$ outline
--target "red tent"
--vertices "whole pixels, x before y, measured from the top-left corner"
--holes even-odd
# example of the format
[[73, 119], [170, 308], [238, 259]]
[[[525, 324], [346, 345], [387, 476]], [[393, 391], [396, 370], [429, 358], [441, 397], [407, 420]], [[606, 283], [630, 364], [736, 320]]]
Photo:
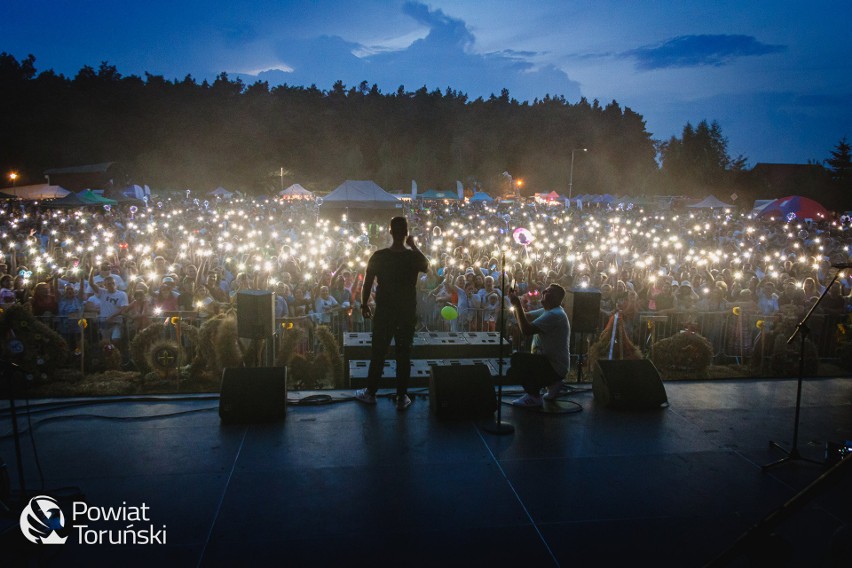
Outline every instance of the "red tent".
[[816, 201], [802, 196], [787, 196], [773, 201], [763, 207], [758, 216], [763, 217], [787, 218], [791, 213], [795, 214], [795, 218], [802, 219], [811, 218], [809, 219], [820, 220], [828, 219], [830, 215], [829, 211]]

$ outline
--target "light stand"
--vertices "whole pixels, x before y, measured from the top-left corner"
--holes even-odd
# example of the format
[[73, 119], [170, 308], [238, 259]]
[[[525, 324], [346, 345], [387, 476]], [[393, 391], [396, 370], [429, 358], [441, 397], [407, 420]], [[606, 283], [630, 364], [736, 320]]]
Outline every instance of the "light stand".
[[585, 336], [585, 332], [580, 332], [580, 341], [577, 360], [578, 364], [577, 379], [576, 381], [578, 384], [582, 382], [582, 377], [584, 357]]
[[501, 272], [502, 276], [501, 280], [500, 325], [500, 331], [498, 352], [499, 356], [498, 363], [498, 380], [497, 403], [497, 410], [495, 414], [495, 422], [489, 422], [482, 427], [488, 433], [499, 435], [504, 435], [514, 433], [515, 429], [511, 423], [502, 421], [502, 402], [503, 372], [503, 359], [505, 324], [505, 304], [506, 284], [505, 261], [505, 251], [501, 257]]
[[[8, 383], [8, 399], [10, 407], [16, 462], [18, 476], [19, 492], [18, 498], [20, 507], [23, 507], [27, 501], [27, 496], [24, 473], [20, 439], [20, 435], [18, 427], [16, 406], [15, 401], [14, 382], [17, 376], [24, 374], [17, 364], [10, 362], [4, 362], [3, 365], [7, 367], [7, 371], [6, 375]], [[7, 504], [0, 502], [0, 508], [6, 512], [11, 512], [11, 507], [12, 503]]]
[[573, 176], [574, 166], [575, 152], [580, 151], [586, 152], [589, 150], [586, 148], [578, 148], [571, 151], [571, 162], [569, 180], [569, 192], [568, 197], [569, 203], [572, 196], [573, 190]]
[[798, 334], [800, 338], [799, 369], [798, 373], [793, 438], [789, 452], [777, 442], [770, 440], [770, 448], [777, 448], [788, 455], [774, 462], [761, 466], [764, 471], [776, 466], [792, 461], [804, 461], [822, 466], [822, 462], [805, 458], [800, 453], [798, 449], [798, 439], [801, 405], [802, 390], [804, 371], [805, 345], [809, 330], [806, 323], [812, 314], [836, 281], [841, 271], [837, 271], [829, 284], [801, 321], [797, 325], [793, 333], [788, 339], [786, 343], [788, 345], [793, 342]]
[[[5, 515], [12, 514], [16, 516], [24, 509], [33, 493], [27, 493], [23, 464], [16, 402], [15, 381], [19, 378], [25, 378], [25, 370], [13, 362], [0, 360], [3, 371], [0, 375], [8, 381], [8, 397], [14, 442], [18, 481], [18, 495], [10, 491], [9, 503], [0, 502], [0, 514]], [[54, 496], [60, 499], [76, 499], [81, 500], [86, 498], [77, 487], [66, 487], [53, 490], [40, 489], [41, 494]]]

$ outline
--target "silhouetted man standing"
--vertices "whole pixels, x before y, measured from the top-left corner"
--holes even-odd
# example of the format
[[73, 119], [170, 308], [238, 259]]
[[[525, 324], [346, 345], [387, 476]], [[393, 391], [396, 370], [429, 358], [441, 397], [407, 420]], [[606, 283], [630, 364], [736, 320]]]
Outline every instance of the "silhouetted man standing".
[[[412, 404], [407, 392], [410, 375], [410, 359], [416, 321], [416, 286], [419, 272], [427, 272], [429, 262], [416, 246], [414, 238], [408, 235], [408, 223], [404, 217], [394, 217], [390, 223], [390, 233], [394, 242], [390, 247], [376, 251], [369, 260], [362, 292], [361, 307], [364, 318], [373, 318], [372, 351], [366, 387], [355, 392], [356, 399], [367, 404], [375, 404], [379, 381], [383, 371], [385, 358], [391, 340], [395, 339], [396, 351], [397, 395], [396, 400], [397, 410], [405, 410]], [[375, 298], [376, 310], [374, 315], [368, 305], [374, 278], [377, 282]]]

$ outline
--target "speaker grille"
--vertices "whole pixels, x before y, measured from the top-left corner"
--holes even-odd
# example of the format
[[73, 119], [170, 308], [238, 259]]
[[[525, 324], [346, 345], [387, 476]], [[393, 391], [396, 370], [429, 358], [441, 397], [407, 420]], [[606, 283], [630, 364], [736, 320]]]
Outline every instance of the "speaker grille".
[[239, 338], [262, 339], [272, 336], [274, 332], [274, 296], [271, 291], [259, 290], [244, 290], [237, 293], [237, 329]]
[[287, 392], [286, 367], [259, 367], [257, 368], [227, 368], [223, 370], [219, 412], [222, 422], [231, 424], [242, 423], [256, 423], [283, 420], [286, 414]]
[[658, 371], [651, 361], [646, 359], [634, 360], [602, 360], [595, 361], [600, 371], [593, 376], [593, 391], [596, 402], [608, 407], [627, 410], [658, 409], [662, 406], [667, 404], [667, 395]]
[[483, 364], [466, 365], [434, 366], [430, 367], [430, 407], [435, 415], [441, 417], [468, 418], [487, 418], [496, 410], [496, 397], [489, 368]]
[[570, 291], [569, 295], [572, 301], [571, 316], [571, 325], [572, 333], [593, 333], [597, 332], [601, 317], [600, 312], [601, 295], [599, 290], [593, 289], [589, 289], [579, 290], [575, 289]]

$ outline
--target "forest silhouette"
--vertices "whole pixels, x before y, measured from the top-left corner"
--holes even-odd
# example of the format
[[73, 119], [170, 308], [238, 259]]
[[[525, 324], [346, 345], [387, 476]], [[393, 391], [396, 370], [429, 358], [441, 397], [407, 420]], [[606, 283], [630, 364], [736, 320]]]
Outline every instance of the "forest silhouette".
[[[449, 88], [443, 91], [400, 87], [388, 94], [365, 81], [351, 88], [338, 81], [330, 90], [292, 85], [245, 84], [222, 73], [211, 83], [194, 79], [168, 80], [158, 75], [126, 76], [104, 61], [97, 69], [85, 65], [72, 79], [48, 70], [37, 73], [34, 56], [19, 60], [6, 53], [0, 55], [0, 89], [4, 102], [0, 168], [21, 172], [19, 184], [43, 182], [43, 170], [103, 162], [120, 162], [124, 179], [113, 180], [115, 184], [147, 184], [155, 188], [208, 190], [220, 186], [253, 194], [267, 194], [296, 182], [315, 191], [330, 191], [345, 179], [371, 179], [389, 191], [409, 191], [413, 180], [424, 189], [455, 189], [456, 181], [499, 195], [511, 189], [511, 179], [524, 179], [523, 193], [556, 191], [567, 194], [573, 150], [573, 194], [662, 195], [772, 197], [772, 188], [748, 170], [744, 156], [730, 158], [720, 125], [702, 119], [696, 126], [686, 123], [682, 136], [662, 141], [653, 139], [641, 114], [614, 101], [604, 104], [582, 98], [574, 104], [557, 95], [519, 103], [505, 89], [498, 95], [470, 100], [467, 95]], [[808, 193], [823, 194], [832, 177], [818, 165], [804, 182]]]

